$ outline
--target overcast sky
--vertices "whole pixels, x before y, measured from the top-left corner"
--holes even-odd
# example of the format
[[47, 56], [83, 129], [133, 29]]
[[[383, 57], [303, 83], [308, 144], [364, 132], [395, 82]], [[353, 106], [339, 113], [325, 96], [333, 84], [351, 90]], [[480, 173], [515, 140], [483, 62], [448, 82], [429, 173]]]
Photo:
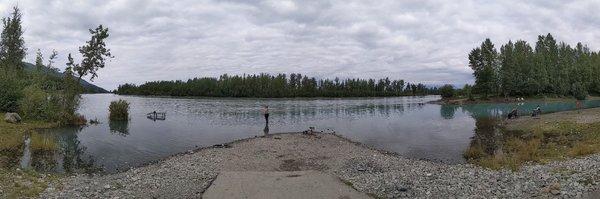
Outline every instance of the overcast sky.
[[232, 74], [255, 73], [300, 73], [320, 77], [400, 78], [408, 81], [432, 84], [448, 83], [459, 84], [472, 82], [471, 71], [468, 67], [467, 53], [488, 36], [498, 46], [509, 40], [523, 39], [534, 43], [538, 34], [551, 33], [559, 40], [574, 44], [580, 40], [596, 51], [600, 45], [600, 1], [520, 1], [476, 1], [372, 0], [358, 1], [346, 0], [294, 1], [288, 0], [270, 1], [236, 0], [223, 1], [201, 0], [72, 0], [0, 0], [0, 14], [7, 16], [12, 6], [17, 5], [23, 10], [26, 45], [29, 49], [26, 61], [33, 62], [36, 49], [40, 48], [46, 57], [53, 48], [59, 52], [59, 68], [63, 69], [68, 53], [78, 54], [77, 50], [89, 37], [87, 30], [101, 24], [109, 27], [111, 36], [107, 42], [115, 58], [99, 71], [99, 77], [94, 83], [107, 89], [114, 89], [120, 84], [129, 82], [138, 84], [153, 80], [171, 80], [205, 76], [217, 76], [224, 73]]

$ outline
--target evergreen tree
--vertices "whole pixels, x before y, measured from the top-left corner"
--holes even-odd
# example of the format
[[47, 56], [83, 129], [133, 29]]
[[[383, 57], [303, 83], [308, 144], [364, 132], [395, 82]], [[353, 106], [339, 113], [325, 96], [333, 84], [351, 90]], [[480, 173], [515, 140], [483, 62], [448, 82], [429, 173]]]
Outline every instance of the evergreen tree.
[[0, 38], [0, 67], [4, 68], [8, 71], [9, 70], [23, 71], [23, 65], [22, 60], [25, 58], [27, 49], [23, 38], [22, 21], [21, 22], [22, 15], [18, 7], [14, 7], [10, 17], [6, 17], [2, 19], [3, 29]]
[[600, 94], [600, 57], [598, 52], [593, 52], [585, 45], [578, 43], [574, 48], [562, 42], [558, 43], [551, 34], [539, 35], [534, 49], [527, 42], [520, 40], [514, 43], [511, 41], [501, 46], [500, 54], [496, 55], [493, 45], [488, 38], [478, 47], [472, 50], [469, 56], [469, 66], [474, 70], [473, 74], [475, 78], [475, 92], [482, 94], [485, 98], [489, 94], [498, 93], [507, 96], [541, 95], [564, 96], [573, 96], [581, 100], [590, 93]]
[[36, 57], [35, 62], [36, 70], [37, 72], [41, 72], [44, 67], [43, 62], [43, 56], [39, 48], [36, 53]]

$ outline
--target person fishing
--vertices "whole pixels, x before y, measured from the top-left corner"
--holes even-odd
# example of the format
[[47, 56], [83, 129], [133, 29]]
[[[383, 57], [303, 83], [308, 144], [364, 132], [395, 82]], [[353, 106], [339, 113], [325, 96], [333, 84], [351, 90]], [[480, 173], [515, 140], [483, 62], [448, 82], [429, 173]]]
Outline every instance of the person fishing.
[[513, 119], [518, 118], [519, 114], [518, 116], [518, 110], [517, 108], [513, 108], [512, 110], [508, 115], [508, 119]]
[[269, 110], [267, 105], [265, 105], [261, 110], [261, 111], [265, 118], [266, 123], [268, 124], [269, 122]]
[[542, 111], [541, 110], [540, 106], [539, 105], [533, 110], [532, 117], [534, 117], [540, 115]]

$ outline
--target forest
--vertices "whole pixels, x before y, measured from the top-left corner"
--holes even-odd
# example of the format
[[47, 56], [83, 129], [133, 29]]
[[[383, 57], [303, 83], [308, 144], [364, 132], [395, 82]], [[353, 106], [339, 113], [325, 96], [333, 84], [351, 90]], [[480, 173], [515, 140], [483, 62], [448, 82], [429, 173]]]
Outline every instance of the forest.
[[125, 95], [148, 95], [171, 96], [191, 96], [214, 97], [257, 97], [261, 98], [306, 97], [374, 97], [393, 96], [437, 94], [437, 88], [432, 88], [428, 87], [423, 84], [414, 84], [408, 83], [402, 80], [390, 80], [389, 78], [379, 79], [347, 79], [341, 80], [338, 78], [332, 79], [319, 79], [300, 74], [293, 73], [289, 75], [284, 74], [272, 75], [263, 73], [258, 75], [235, 75], [231, 76], [226, 74], [222, 75], [218, 78], [209, 77], [195, 78], [184, 81], [160, 81], [148, 82], [140, 85], [128, 84], [120, 85], [114, 93]]
[[551, 34], [539, 35], [534, 47], [523, 40], [511, 41], [501, 46], [499, 53], [491, 41], [487, 39], [478, 47], [472, 50], [468, 57], [470, 67], [474, 70], [475, 84], [472, 91], [485, 98], [490, 97], [529, 96], [542, 96], [559, 97], [570, 96], [580, 99], [585, 99], [589, 94], [596, 95], [600, 94], [600, 52], [591, 51], [585, 44], [578, 43], [574, 46], [561, 42], [557, 42]]

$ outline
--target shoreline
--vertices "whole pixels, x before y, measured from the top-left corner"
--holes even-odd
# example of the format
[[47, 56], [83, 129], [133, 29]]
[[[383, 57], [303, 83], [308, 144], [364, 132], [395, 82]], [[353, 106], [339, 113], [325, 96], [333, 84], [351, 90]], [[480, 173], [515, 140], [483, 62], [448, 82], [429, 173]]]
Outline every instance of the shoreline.
[[[427, 102], [431, 104], [446, 105], [461, 105], [480, 104], [501, 103], [506, 104], [513, 103], [536, 102], [568, 102], [572, 101], [573, 102], [580, 101], [572, 97], [568, 97], [534, 98], [525, 98], [521, 101], [517, 100], [514, 96], [510, 98], [492, 98], [485, 100], [478, 99], [472, 100], [466, 98], [450, 99], [444, 100], [446, 99], [441, 99], [433, 101]], [[600, 96], [590, 96], [585, 100], [600, 100]]]
[[[237, 140], [223, 144], [231, 147], [219, 148], [214, 146], [206, 147], [174, 155], [161, 161], [114, 174], [100, 175], [90, 175], [82, 174], [64, 178], [61, 183], [54, 184], [40, 196], [44, 198], [67, 197], [109, 197], [113, 196], [170, 197], [200, 197], [220, 172], [227, 171], [290, 171], [315, 170], [335, 176], [358, 191], [382, 198], [409, 197], [472, 197], [481, 196], [512, 197], [553, 196], [560, 195], [573, 197], [582, 196], [598, 189], [597, 185], [600, 181], [600, 154], [559, 162], [553, 162], [546, 165], [530, 165], [517, 172], [490, 170], [470, 164], [450, 165], [422, 160], [409, 159], [388, 151], [375, 149], [362, 143], [353, 141], [340, 135], [316, 133], [312, 134], [293, 133], [287, 132]], [[567, 177], [559, 175], [552, 171], [569, 164], [588, 165], [574, 172], [574, 178], [591, 175], [592, 183], [585, 186], [575, 185], [561, 179]], [[545, 190], [558, 181], [564, 188], [557, 190]], [[189, 183], [198, 185], [190, 188]]]

